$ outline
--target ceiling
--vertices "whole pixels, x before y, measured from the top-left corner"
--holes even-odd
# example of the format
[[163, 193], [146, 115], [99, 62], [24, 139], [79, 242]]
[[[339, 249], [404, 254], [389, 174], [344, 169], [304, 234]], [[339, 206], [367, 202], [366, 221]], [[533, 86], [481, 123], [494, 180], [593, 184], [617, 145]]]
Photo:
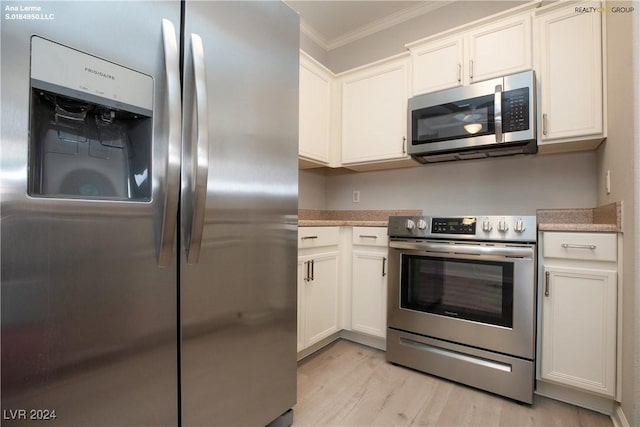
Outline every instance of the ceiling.
[[326, 50], [331, 50], [374, 33], [447, 5], [452, 1], [436, 0], [406, 1], [396, 0], [387, 0], [383, 1], [373, 0], [351, 0], [344, 1], [322, 0], [285, 0], [287, 4], [300, 14], [301, 20], [301, 30], [315, 42]]

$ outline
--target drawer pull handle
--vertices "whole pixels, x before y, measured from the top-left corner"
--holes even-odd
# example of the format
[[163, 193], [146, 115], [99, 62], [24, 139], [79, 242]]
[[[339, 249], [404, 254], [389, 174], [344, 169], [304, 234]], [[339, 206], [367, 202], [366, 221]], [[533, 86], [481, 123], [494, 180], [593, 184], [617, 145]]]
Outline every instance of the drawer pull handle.
[[300, 240], [307, 240], [316, 239], [319, 237], [317, 236], [304, 236], [300, 238], [302, 239]]
[[375, 235], [362, 235], [362, 234], [358, 236], [361, 238], [367, 238], [376, 239], [379, 237]]
[[570, 244], [564, 243], [560, 245], [566, 249], [570, 248], [581, 249], [587, 249], [594, 250], [596, 249], [596, 245], [592, 245], [574, 244]]
[[386, 269], [386, 265], [387, 259], [388, 258], [384, 257], [382, 259], [382, 277], [385, 277], [387, 274]]

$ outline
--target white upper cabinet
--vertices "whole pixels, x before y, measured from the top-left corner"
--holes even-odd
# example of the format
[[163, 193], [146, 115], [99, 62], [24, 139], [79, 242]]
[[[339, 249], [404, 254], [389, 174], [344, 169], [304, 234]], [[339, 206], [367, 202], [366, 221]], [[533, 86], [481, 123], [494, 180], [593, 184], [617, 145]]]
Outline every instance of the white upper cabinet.
[[412, 77], [412, 95], [426, 93], [485, 80], [500, 76], [514, 73], [532, 68], [531, 14], [526, 13], [464, 31], [453, 33], [443, 38], [430, 38], [425, 41], [408, 45], [411, 53]]
[[331, 72], [307, 55], [302, 52], [300, 57], [299, 98], [299, 155], [301, 159], [315, 163], [319, 166], [325, 166], [330, 164], [331, 97], [333, 81], [334, 77]]
[[[580, 141], [573, 145], [573, 149], [595, 148], [605, 136], [603, 120], [603, 66], [602, 13], [576, 13], [576, 4], [570, 6], [541, 10], [536, 18], [536, 67], [539, 79], [540, 101], [539, 115], [541, 128], [539, 145], [540, 151], [567, 151], [571, 145], [555, 145], [564, 142]], [[588, 2], [578, 5], [600, 7], [600, 2]]]
[[411, 50], [411, 57], [413, 74], [412, 75], [412, 91], [413, 95], [435, 91], [462, 85], [463, 43], [464, 38], [461, 36], [452, 36], [429, 43]]
[[408, 58], [403, 57], [393, 59], [341, 75], [342, 99], [342, 165], [361, 163], [408, 159], [406, 152], [407, 118], [407, 94]]
[[526, 70], [532, 67], [531, 15], [527, 14], [480, 27], [468, 33], [469, 50], [468, 55], [469, 60], [468, 69], [469, 83], [485, 80]]

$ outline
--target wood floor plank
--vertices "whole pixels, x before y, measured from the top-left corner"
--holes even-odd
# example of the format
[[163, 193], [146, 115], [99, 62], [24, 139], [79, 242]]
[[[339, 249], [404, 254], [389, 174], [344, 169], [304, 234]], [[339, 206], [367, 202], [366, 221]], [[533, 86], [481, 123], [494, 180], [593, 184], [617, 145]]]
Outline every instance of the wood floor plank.
[[514, 427], [613, 427], [610, 418], [604, 415], [536, 395], [533, 405], [521, 404], [512, 400], [406, 368], [387, 363], [384, 352], [344, 340], [340, 340], [300, 362], [298, 369], [298, 401], [294, 408], [294, 426], [445, 426], [460, 427], [471, 426], [486, 427], [491, 426]]

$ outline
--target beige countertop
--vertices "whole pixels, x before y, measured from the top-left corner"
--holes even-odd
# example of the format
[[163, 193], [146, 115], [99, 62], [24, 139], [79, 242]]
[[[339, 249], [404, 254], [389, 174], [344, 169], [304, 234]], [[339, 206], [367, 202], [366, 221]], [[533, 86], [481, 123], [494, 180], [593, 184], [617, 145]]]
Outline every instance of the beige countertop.
[[590, 232], [622, 232], [621, 213], [622, 211], [621, 202], [617, 202], [595, 208], [565, 209], [545, 209], [537, 210], [537, 217], [538, 227], [540, 231], [567, 231]]
[[301, 209], [298, 213], [298, 226], [370, 226], [387, 227], [388, 223], [389, 216], [417, 216], [422, 215], [422, 210], [414, 209], [416, 210], [313, 210]]

